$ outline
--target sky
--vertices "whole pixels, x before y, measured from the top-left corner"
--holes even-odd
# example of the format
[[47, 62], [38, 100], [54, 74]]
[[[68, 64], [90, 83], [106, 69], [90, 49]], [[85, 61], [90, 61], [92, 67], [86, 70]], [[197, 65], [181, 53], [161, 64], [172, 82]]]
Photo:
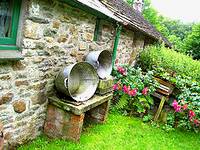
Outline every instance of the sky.
[[174, 19], [176, 19], [181, 20], [181, 21], [186, 23], [189, 22], [200, 22], [200, 0], [151, 0], [152, 4], [152, 5], [158, 12], [164, 16]]

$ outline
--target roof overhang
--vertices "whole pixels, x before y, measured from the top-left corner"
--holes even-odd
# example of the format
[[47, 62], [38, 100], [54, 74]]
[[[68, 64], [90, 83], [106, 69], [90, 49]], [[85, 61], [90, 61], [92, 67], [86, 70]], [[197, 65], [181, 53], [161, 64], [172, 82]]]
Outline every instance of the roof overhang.
[[[139, 23], [135, 22], [134, 22], [129, 18], [126, 16], [122, 14], [116, 9], [112, 7], [109, 6], [105, 1], [105, 0], [100, 1], [98, 0], [60, 0], [64, 2], [65, 2], [74, 7], [76, 7], [87, 12], [97, 16], [97, 17], [105, 19], [114, 21], [122, 24], [126, 26], [130, 26], [130, 27], [143, 33], [153, 38], [158, 41], [162, 41], [169, 47], [171, 47], [171, 43], [164, 37], [161, 34], [161, 37], [158, 37], [153, 34], [148, 32], [148, 29], [142, 28], [141, 28]], [[152, 26], [151, 24], [152, 28], [155, 28]], [[157, 30], [156, 32], [157, 32], [160, 34]]]
[[115, 14], [111, 11], [104, 5], [98, 0], [77, 0], [78, 2], [82, 3], [82, 4], [87, 6], [107, 16], [119, 22], [123, 22], [124, 21], [114, 15]]

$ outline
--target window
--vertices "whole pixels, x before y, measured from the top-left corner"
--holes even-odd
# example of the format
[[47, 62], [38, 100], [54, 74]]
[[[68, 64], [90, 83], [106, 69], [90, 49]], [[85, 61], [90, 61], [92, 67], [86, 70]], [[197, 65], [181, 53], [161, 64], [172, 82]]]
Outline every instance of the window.
[[16, 45], [17, 33], [20, 12], [21, 0], [0, 0], [0, 50], [16, 50], [18, 49]]

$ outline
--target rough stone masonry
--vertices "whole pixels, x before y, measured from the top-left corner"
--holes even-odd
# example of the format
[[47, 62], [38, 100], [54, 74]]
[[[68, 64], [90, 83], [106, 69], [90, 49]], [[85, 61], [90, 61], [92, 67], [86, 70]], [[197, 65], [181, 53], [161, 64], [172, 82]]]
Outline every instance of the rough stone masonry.
[[[60, 68], [67, 65], [83, 60], [84, 56], [90, 51], [99, 50], [109, 50], [112, 52], [115, 35], [115, 27], [111, 22], [105, 21], [101, 21], [101, 32], [100, 39], [96, 42], [93, 41], [96, 20], [96, 16], [92, 15], [81, 10], [55, 0], [50, 1], [46, 0], [41, 1], [37, 0], [23, 0], [22, 15], [20, 22], [20, 26], [18, 35], [18, 46], [21, 48], [24, 59], [19, 61], [0, 64], [0, 120], [3, 124], [3, 128], [5, 143], [5, 145], [13, 145], [22, 144], [36, 137], [42, 132], [47, 106], [47, 96], [54, 93], [54, 79]], [[124, 33], [120, 41], [120, 51], [122, 52], [131, 51], [133, 40], [132, 35]], [[126, 60], [129, 56], [125, 56]]]

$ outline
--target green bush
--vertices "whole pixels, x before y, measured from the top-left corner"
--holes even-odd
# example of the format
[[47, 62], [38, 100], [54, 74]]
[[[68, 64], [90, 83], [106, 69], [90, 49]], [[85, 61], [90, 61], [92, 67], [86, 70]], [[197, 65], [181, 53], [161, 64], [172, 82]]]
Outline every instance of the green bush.
[[153, 70], [156, 68], [162, 68], [166, 70], [166, 72], [173, 72], [178, 75], [184, 76], [188, 76], [192, 78], [194, 80], [200, 81], [200, 74], [199, 76], [200, 70], [200, 62], [192, 59], [191, 57], [185, 55], [169, 49], [164, 47], [158, 46], [151, 46], [149, 47], [148, 47], [141, 53], [139, 63], [140, 67], [144, 69], [145, 70]]

